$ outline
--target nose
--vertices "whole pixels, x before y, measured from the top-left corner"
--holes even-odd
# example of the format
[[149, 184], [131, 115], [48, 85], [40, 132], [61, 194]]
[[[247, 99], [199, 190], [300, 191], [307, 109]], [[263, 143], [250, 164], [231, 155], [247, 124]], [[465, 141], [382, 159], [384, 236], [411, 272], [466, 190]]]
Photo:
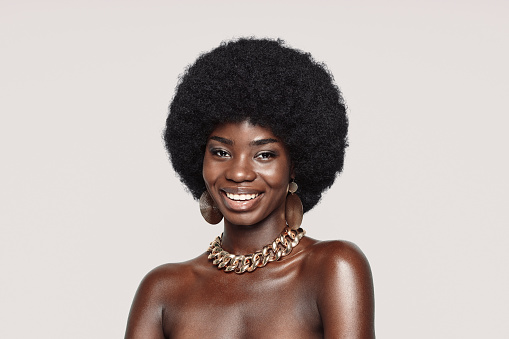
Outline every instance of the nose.
[[241, 156], [234, 158], [229, 162], [229, 166], [226, 172], [226, 179], [236, 182], [253, 181], [256, 177], [256, 173], [253, 168], [253, 165], [250, 160], [252, 160], [247, 156]]

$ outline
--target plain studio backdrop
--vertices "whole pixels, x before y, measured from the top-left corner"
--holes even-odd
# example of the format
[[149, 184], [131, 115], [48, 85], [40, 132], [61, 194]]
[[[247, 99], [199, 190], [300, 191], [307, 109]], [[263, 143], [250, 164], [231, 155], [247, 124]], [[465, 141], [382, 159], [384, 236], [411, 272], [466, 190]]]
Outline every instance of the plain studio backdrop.
[[[173, 1], [1, 1], [0, 6], [0, 181], [0, 338], [122, 338], [130, 306], [139, 282], [149, 270], [160, 264], [187, 260], [201, 254], [223, 227], [207, 225], [198, 212], [198, 204], [184, 191], [167, 158], [161, 137], [169, 103], [179, 76], [196, 57], [225, 40], [245, 36], [282, 38], [291, 46], [312, 53], [315, 59], [327, 64], [347, 100], [351, 129], [344, 171], [317, 207], [304, 216], [303, 225], [309, 236], [320, 239], [346, 239], [359, 245], [372, 263], [376, 300], [376, 331], [379, 338], [507, 338], [509, 313], [508, 172], [509, 14], [507, 1], [339, 1], [335, 2], [263, 1], [189, 1], [184, 4]], [[218, 321], [227, 321], [229, 315], [218, 315]]]

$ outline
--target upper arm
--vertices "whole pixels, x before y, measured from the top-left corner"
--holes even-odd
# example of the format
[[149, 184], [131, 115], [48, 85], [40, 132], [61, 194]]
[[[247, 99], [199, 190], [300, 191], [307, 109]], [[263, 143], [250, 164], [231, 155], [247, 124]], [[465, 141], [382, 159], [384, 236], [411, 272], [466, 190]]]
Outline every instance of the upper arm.
[[351, 243], [338, 241], [329, 243], [327, 247], [323, 265], [320, 272], [322, 284], [318, 300], [318, 304], [323, 326], [325, 338], [374, 338], [374, 297], [372, 277], [368, 261], [358, 247]]
[[137, 291], [132, 304], [128, 319], [126, 331], [125, 335], [125, 339], [146, 338], [151, 339], [164, 338], [162, 323], [162, 314], [163, 310], [161, 292], [161, 287], [162, 281], [161, 276], [158, 272], [158, 268], [147, 274], [140, 284]]

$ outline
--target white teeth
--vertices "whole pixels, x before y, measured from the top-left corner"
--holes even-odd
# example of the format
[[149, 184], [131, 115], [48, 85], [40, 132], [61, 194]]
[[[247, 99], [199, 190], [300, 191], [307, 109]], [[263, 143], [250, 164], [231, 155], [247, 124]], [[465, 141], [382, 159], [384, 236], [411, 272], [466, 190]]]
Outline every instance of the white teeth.
[[257, 194], [238, 194], [226, 193], [227, 197], [232, 200], [239, 201], [241, 201], [250, 200], [255, 198], [259, 195]]

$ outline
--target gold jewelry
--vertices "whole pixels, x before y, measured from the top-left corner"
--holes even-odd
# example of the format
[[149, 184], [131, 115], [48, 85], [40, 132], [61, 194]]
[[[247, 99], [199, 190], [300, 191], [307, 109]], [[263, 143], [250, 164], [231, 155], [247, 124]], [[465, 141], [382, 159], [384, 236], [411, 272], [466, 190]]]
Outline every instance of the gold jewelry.
[[286, 226], [283, 231], [272, 243], [267, 245], [260, 251], [246, 255], [237, 255], [231, 254], [222, 249], [222, 235], [217, 237], [210, 245], [207, 251], [209, 254], [207, 259], [213, 259], [213, 265], [218, 266], [218, 270], [224, 268], [226, 272], [234, 271], [239, 274], [246, 272], [252, 272], [258, 267], [263, 267], [269, 262], [276, 261], [290, 253], [299, 243], [301, 238], [305, 235], [305, 231], [301, 227], [294, 231]]
[[298, 190], [298, 185], [292, 180], [289, 184], [288, 189], [289, 193], [286, 198], [285, 213], [285, 218], [288, 225], [291, 229], [298, 229], [302, 223], [303, 215], [303, 206], [301, 201], [297, 194], [294, 193]]
[[200, 211], [204, 219], [209, 223], [214, 225], [218, 223], [222, 220], [223, 216], [211, 196], [206, 189], [202, 194], [199, 200]]

